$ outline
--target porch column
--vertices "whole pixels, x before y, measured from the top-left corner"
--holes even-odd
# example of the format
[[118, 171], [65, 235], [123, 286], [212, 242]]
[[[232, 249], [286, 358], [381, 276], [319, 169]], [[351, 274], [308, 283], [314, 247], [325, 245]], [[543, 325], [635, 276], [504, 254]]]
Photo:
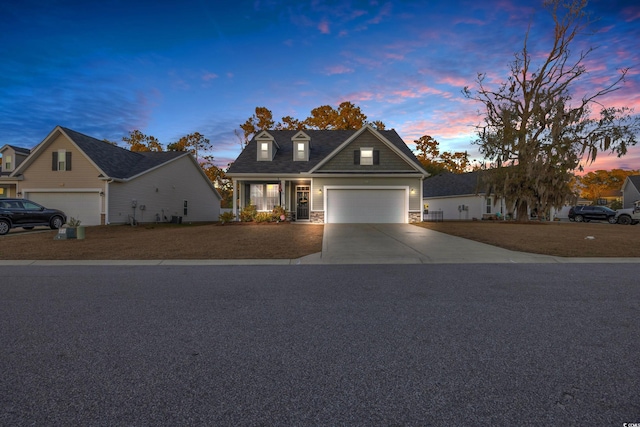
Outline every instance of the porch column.
[[237, 188], [238, 182], [234, 181], [233, 184], [233, 193], [232, 206], [232, 210], [235, 220], [237, 220]]

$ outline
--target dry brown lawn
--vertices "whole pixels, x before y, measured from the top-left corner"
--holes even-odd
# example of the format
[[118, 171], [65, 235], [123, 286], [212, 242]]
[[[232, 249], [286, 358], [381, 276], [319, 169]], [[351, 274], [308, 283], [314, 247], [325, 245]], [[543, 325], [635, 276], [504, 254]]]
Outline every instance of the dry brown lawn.
[[420, 226], [441, 232], [513, 250], [525, 252], [565, 257], [640, 257], [640, 225], [627, 226], [602, 222], [577, 223], [569, 222], [535, 222], [523, 223], [499, 221], [466, 221], [458, 222], [421, 223]]
[[[292, 223], [275, 224], [234, 224], [230, 225], [206, 224], [152, 224], [133, 227], [125, 225], [86, 227], [86, 238], [82, 240], [53, 240], [57, 232], [52, 230], [28, 233], [15, 229], [5, 236], [0, 236], [0, 260], [148, 260], [171, 259], [293, 259], [322, 251], [323, 225]], [[421, 223], [422, 227], [514, 250], [565, 257], [640, 257], [640, 225], [632, 226], [612, 225], [605, 223], [534, 222], [526, 224], [510, 222], [474, 221], [465, 222]]]
[[233, 224], [229, 225], [207, 224], [150, 224], [133, 227], [126, 225], [117, 225], [86, 227], [84, 240], [53, 240], [57, 233], [53, 230], [33, 233], [26, 233], [15, 230], [4, 236], [0, 236], [0, 259], [9, 260], [147, 260], [170, 259], [293, 259], [321, 251], [323, 226], [318, 225], [291, 223], [275, 223], [271, 224]]

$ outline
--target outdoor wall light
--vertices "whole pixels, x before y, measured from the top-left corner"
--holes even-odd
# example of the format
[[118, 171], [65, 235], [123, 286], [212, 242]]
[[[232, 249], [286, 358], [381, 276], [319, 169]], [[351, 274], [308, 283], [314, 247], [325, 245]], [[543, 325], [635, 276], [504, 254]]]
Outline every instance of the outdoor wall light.
[[104, 196], [104, 191], [102, 190], [100, 190], [99, 194], [100, 196]]
[[318, 192], [321, 193], [323, 192], [322, 188], [319, 188]]
[[22, 197], [22, 192], [17, 192], [17, 196], [20, 197]]
[[415, 189], [413, 188], [410, 189], [411, 194], [415, 194]]

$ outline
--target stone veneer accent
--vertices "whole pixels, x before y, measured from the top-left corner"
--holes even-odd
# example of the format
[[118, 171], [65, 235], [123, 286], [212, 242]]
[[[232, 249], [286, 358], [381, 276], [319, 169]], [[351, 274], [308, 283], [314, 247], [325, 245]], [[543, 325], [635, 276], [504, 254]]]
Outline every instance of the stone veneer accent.
[[409, 212], [409, 222], [412, 223], [421, 222], [421, 213], [419, 212]]
[[324, 223], [324, 211], [311, 211], [310, 214], [310, 222], [313, 223]]

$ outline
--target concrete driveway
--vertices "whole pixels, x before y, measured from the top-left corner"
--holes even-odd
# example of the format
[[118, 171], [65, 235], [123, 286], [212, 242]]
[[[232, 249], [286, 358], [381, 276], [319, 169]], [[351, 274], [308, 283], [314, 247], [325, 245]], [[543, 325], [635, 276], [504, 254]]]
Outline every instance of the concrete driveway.
[[518, 252], [512, 251], [430, 230], [410, 224], [325, 224], [321, 262], [331, 264], [403, 264], [438, 263], [540, 263], [559, 262], [556, 257]]

